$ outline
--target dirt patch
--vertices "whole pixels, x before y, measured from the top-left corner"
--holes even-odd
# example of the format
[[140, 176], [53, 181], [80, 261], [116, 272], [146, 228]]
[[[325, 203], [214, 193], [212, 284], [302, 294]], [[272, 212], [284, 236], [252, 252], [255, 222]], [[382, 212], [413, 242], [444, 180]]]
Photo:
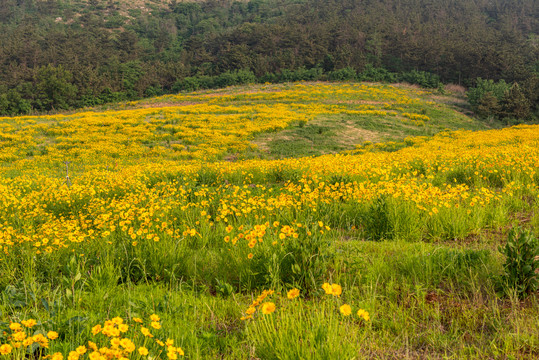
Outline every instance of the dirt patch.
[[286, 129], [284, 132], [278, 133], [272, 133], [265, 135], [267, 136], [260, 137], [250, 142], [255, 145], [256, 145], [258, 149], [269, 154], [270, 150], [270, 143], [276, 141], [293, 141], [297, 139], [294, 135], [289, 133]]
[[[325, 119], [319, 119], [309, 122], [309, 125], [324, 127], [330, 126], [332, 133], [330, 140], [344, 149], [353, 149], [355, 145], [360, 144], [366, 141], [376, 142], [381, 141], [386, 134], [364, 129], [360, 127], [353, 122], [349, 121], [336, 125], [333, 121]], [[313, 140], [307, 137], [302, 137], [294, 133], [294, 128], [290, 128], [279, 132], [266, 134], [253, 140], [252, 143], [256, 145], [258, 149], [264, 152], [270, 152], [271, 143], [276, 141], [281, 142], [292, 142], [300, 139], [311, 142]], [[316, 147], [316, 143], [312, 143], [312, 146]]]
[[133, 107], [135, 108], [151, 108], [172, 107], [177, 107], [193, 105], [201, 104], [201, 102], [192, 102], [186, 101], [188, 102], [167, 102], [147, 103], [140, 103]]
[[375, 142], [380, 140], [380, 136], [381, 134], [377, 132], [356, 127], [352, 122], [345, 122], [342, 126], [337, 132], [337, 142], [343, 145], [349, 146], [353, 146], [362, 142], [367, 141]]
[[454, 93], [458, 95], [464, 96], [466, 91], [466, 88], [460, 85], [456, 84], [448, 84], [443, 88], [447, 91]]
[[237, 161], [239, 157], [238, 158], [238, 154], [230, 154], [224, 157], [225, 162], [226, 161], [231, 162], [235, 162]]
[[269, 143], [271, 140], [272, 139], [264, 138], [260, 138], [252, 141], [250, 142], [257, 147], [260, 150], [264, 152], [269, 153]]
[[325, 103], [332, 104], [354, 104], [373, 105], [378, 105], [386, 103], [381, 101], [367, 100], [338, 100], [336, 101], [325, 101]]

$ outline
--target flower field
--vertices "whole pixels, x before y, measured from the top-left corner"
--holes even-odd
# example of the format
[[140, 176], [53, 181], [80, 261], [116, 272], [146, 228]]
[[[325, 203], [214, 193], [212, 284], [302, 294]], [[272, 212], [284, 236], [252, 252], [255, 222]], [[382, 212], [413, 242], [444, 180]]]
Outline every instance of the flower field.
[[[0, 357], [22, 359], [30, 353], [36, 358], [68, 359], [159, 358], [259, 358], [263, 359], [354, 358], [533, 358], [539, 355], [539, 309], [536, 292], [524, 301], [498, 294], [504, 259], [497, 250], [511, 225], [522, 225], [539, 235], [539, 126], [532, 125], [477, 131], [485, 126], [434, 100], [426, 91], [383, 85], [314, 83], [264, 86], [169, 96], [71, 114], [0, 118], [0, 279], [2, 328]], [[332, 121], [343, 121], [378, 134], [383, 142], [360, 141], [345, 150], [312, 157], [276, 156], [257, 146], [257, 138], [285, 131], [300, 131]]]

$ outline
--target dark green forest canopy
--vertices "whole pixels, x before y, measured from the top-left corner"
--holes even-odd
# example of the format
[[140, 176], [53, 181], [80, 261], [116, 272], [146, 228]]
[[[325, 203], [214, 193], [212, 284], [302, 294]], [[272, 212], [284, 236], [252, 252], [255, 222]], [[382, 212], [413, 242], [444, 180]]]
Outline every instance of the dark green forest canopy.
[[424, 71], [436, 74], [444, 82], [471, 85], [476, 78], [523, 82], [539, 70], [539, 5], [537, 0], [506, 1], [502, 0], [265, 0], [239, 1], [217, 0], [206, 1], [44, 0], [3, 0], [0, 4], [0, 107], [2, 113], [17, 113], [96, 105], [105, 102], [155, 95], [175, 90], [174, 85], [189, 76], [215, 76], [229, 71], [248, 70], [258, 78], [297, 69], [317, 69], [321, 74], [348, 67], [360, 73], [367, 67], [382, 68], [391, 72]]

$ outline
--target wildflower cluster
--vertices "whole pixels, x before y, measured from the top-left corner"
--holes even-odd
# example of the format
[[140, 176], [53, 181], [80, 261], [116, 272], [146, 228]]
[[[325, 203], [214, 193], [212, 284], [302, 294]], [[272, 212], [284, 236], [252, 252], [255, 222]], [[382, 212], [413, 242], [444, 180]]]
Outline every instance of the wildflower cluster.
[[[434, 121], [421, 111], [420, 93], [386, 86], [358, 84], [296, 85], [255, 93], [225, 93], [210, 97], [201, 93], [164, 97], [172, 106], [131, 109], [137, 102], [115, 111], [0, 119], [0, 265], [6, 274], [17, 274], [28, 265], [26, 259], [36, 259], [32, 272], [64, 273], [65, 259], [72, 259], [80, 282], [101, 281], [96, 266], [110, 266], [129, 276], [161, 281], [164, 277], [222, 279], [245, 288], [262, 287], [269, 275], [278, 274], [280, 281], [306, 288], [305, 273], [318, 280], [327, 273], [322, 253], [335, 233], [369, 238], [381, 224], [393, 227], [381, 235], [403, 238], [424, 237], [456, 238], [498, 222], [501, 206], [515, 207], [515, 195], [531, 204], [539, 197], [539, 126], [522, 126], [482, 132], [444, 131], [430, 138], [418, 137], [378, 144], [364, 143], [351, 152], [298, 159], [236, 161], [257, 147], [251, 143], [255, 134], [284, 128], [298, 121], [308, 122], [321, 116], [383, 116], [407, 122], [406, 127], [418, 122], [430, 125]], [[184, 351], [163, 338], [160, 319], [154, 316], [148, 320], [115, 318], [93, 328], [94, 341], [74, 349], [70, 354], [50, 354], [52, 359], [103, 359], [142, 356], [174, 359]], [[10, 357], [30, 344], [45, 349], [57, 334], [26, 330], [36, 326], [30, 319], [7, 331], [0, 348], [0, 353]], [[324, 283], [324, 314], [353, 315], [370, 322], [369, 312], [343, 303], [341, 285]], [[273, 290], [266, 290], [247, 308], [242, 319], [271, 318], [281, 300], [271, 298]], [[218, 266], [192, 267], [192, 253], [207, 249]], [[136, 259], [145, 259], [142, 275], [124, 268]], [[291, 300], [299, 298], [300, 290], [292, 289], [285, 295]], [[280, 268], [271, 270], [267, 259], [275, 259]], [[227, 152], [238, 157], [222, 161]], [[280, 102], [274, 106], [262, 105], [267, 101]], [[232, 271], [222, 270], [229, 264], [235, 267]], [[71, 180], [65, 181], [66, 169]]]
[[[275, 311], [276, 305], [272, 302], [263, 302], [268, 296], [273, 295], [274, 291], [272, 290], [264, 290], [261, 295], [258, 296], [247, 309], [244, 316], [241, 317], [241, 320], [245, 320], [252, 319], [257, 310], [257, 307], [260, 307], [260, 312], [265, 315], [273, 313]], [[338, 298], [342, 295], [342, 286], [334, 283], [332, 284], [325, 282], [322, 287], [326, 294]], [[344, 303], [339, 308], [339, 312], [344, 316], [350, 316], [352, 313], [352, 307], [348, 304]], [[367, 322], [370, 321], [370, 315], [366, 310], [359, 308], [356, 313], [359, 318]], [[287, 298], [291, 300], [294, 299], [300, 295], [300, 289], [294, 288], [287, 292]]]
[[[224, 242], [235, 247], [239, 245], [246, 245], [249, 249], [248, 259], [252, 259], [254, 256], [253, 252], [258, 248], [267, 244], [273, 246], [284, 246], [287, 239], [290, 240], [300, 239], [313, 236], [313, 232], [309, 230], [309, 226], [296, 222], [290, 225], [282, 225], [278, 220], [271, 223], [267, 221], [262, 224], [257, 224], [252, 227], [241, 225], [236, 229], [231, 225], [226, 226], [225, 231]], [[310, 227], [315, 229], [318, 224], [320, 233], [331, 230], [329, 226], [323, 226], [323, 222], [319, 221], [314, 223]]]
[[[164, 359], [175, 360], [184, 354], [183, 348], [174, 346], [174, 340], [170, 339], [163, 341], [159, 340], [144, 324], [143, 319], [135, 318], [128, 324], [123, 318], [117, 317], [95, 326], [91, 330], [94, 339], [86, 344], [78, 346], [67, 354], [56, 352], [46, 355], [51, 341], [56, 340], [59, 335], [55, 330], [46, 332], [29, 330], [38, 324], [34, 319], [23, 320], [19, 322], [11, 322], [8, 331], [4, 332], [5, 342], [0, 345], [0, 355], [4, 355], [11, 359], [26, 359], [28, 353], [35, 353], [36, 346], [44, 350], [40, 353], [41, 358], [55, 360], [77, 360], [82, 359], [99, 360], [126, 359], [136, 357], [147, 357], [151, 359]], [[155, 330], [161, 329], [160, 318], [155, 314], [150, 316], [149, 327]], [[30, 336], [30, 331], [35, 334]]]
[[322, 286], [326, 294], [331, 295], [338, 297], [342, 294], [342, 288], [340, 285], [336, 284], [334, 284], [324, 283]]
[[[239, 153], [248, 145], [253, 133], [268, 131], [264, 116], [286, 119], [278, 126], [285, 126], [303, 116], [310, 118], [329, 112], [347, 113], [352, 105], [361, 107], [361, 111], [376, 111], [378, 107], [400, 114], [407, 119], [419, 117], [405, 107], [422, 103], [418, 96], [395, 88], [364, 85], [298, 85], [281, 91], [206, 97], [202, 95], [183, 95], [168, 100], [195, 103], [181, 108], [123, 110], [115, 112], [1, 119], [0, 135], [7, 140], [2, 143], [3, 171], [22, 169], [24, 175], [14, 178], [0, 176], [0, 254], [9, 258], [18, 251], [40, 255], [71, 252], [87, 253], [89, 247], [99, 247], [127, 242], [140, 256], [164, 243], [195, 242], [217, 234], [222, 236], [211, 246], [231, 248], [235, 245], [249, 249], [238, 254], [245, 260], [256, 259], [262, 244], [278, 245], [289, 239], [300, 239], [329, 230], [327, 218], [335, 218], [346, 208], [358, 208], [383, 196], [408, 207], [408, 213], [420, 220], [414, 223], [428, 229], [444, 228], [431, 223], [450, 217], [462, 218], [498, 205], [515, 194], [526, 192], [536, 198], [538, 194], [536, 165], [539, 158], [539, 133], [536, 126], [521, 126], [507, 129], [481, 132], [444, 132], [429, 139], [422, 137], [411, 138], [399, 143], [366, 144], [349, 153], [302, 159], [235, 161], [214, 161], [220, 157], [205, 157], [194, 148], [217, 154], [228, 148]], [[228, 103], [242, 95], [258, 100], [285, 99], [292, 108], [279, 115], [278, 108], [232, 106]], [[69, 185], [44, 171], [51, 164], [62, 164], [65, 159], [72, 159], [69, 169], [73, 183]], [[167, 142], [178, 145], [175, 141], [185, 141], [185, 161], [177, 161], [178, 151], [167, 148]], [[358, 96], [368, 101], [377, 100], [380, 104], [355, 104], [352, 100]], [[43, 154], [25, 155], [32, 149], [46, 149]], [[347, 99], [336, 103], [329, 94], [337, 94]], [[305, 226], [311, 221], [320, 222], [317, 229]], [[300, 99], [322, 103], [303, 106]], [[85, 163], [84, 173], [77, 168], [77, 163]], [[247, 114], [256, 114], [251, 122], [246, 120]], [[200, 123], [190, 123], [191, 119], [200, 117]], [[389, 152], [398, 145], [403, 149]], [[281, 214], [295, 214], [284, 219]], [[278, 174], [291, 174], [283, 179]]]
[[[288, 89], [261, 89], [257, 92], [243, 92], [213, 96], [201, 94], [186, 94], [167, 96], [153, 100], [125, 104], [118, 109], [104, 112], [81, 112], [69, 115], [30, 116], [1, 119], [0, 136], [4, 139], [0, 162], [11, 162], [17, 167], [30, 165], [43, 166], [58, 161], [81, 159], [90, 164], [109, 163], [128, 163], [133, 159], [146, 158], [148, 163], [158, 160], [213, 160], [222, 158], [225, 152], [240, 153], [257, 148], [250, 141], [254, 134], [284, 129], [294, 122], [307, 122], [317, 117], [335, 114], [390, 116], [401, 119], [417, 118], [424, 119], [424, 115], [414, 113], [414, 106], [425, 102], [418, 97], [424, 92], [400, 89], [395, 87], [363, 84], [298, 84]], [[154, 102], [170, 104], [168, 106], [157, 106]], [[356, 103], [358, 98], [363, 98], [366, 103]], [[344, 99], [336, 103], [334, 96]], [[271, 102], [270, 107], [262, 102]]]
[[[339, 307], [339, 309], [340, 313], [345, 316], [350, 316], [352, 313], [352, 308], [349, 304], [344, 304]], [[357, 312], [357, 316], [365, 321], [370, 321], [370, 317], [369, 313], [365, 310], [360, 308]]]
[[[342, 287], [337, 284], [333, 284], [325, 283], [321, 286], [327, 295], [331, 295], [335, 297], [340, 297], [342, 293]], [[352, 307], [348, 304], [345, 303], [339, 307], [340, 313], [345, 316], [350, 316], [352, 313]], [[357, 316], [361, 318], [366, 321], [369, 321], [370, 319], [369, 313], [363, 309], [359, 309], [357, 312]]]
[[0, 344], [0, 355], [9, 355], [10, 358], [15, 359], [23, 359], [32, 348], [36, 346], [43, 349], [48, 349], [51, 341], [58, 339], [58, 333], [55, 331], [50, 331], [46, 332], [41, 329], [37, 331], [33, 329], [38, 325], [36, 319], [26, 319], [19, 322], [10, 322], [8, 330], [4, 332], [3, 337], [6, 341]]
[[[274, 290], [264, 290], [251, 304], [245, 311], [245, 315], [241, 317], [241, 320], [246, 320], [253, 319], [253, 315], [257, 312], [257, 306], [263, 315], [267, 315], [272, 313], [276, 310], [276, 306], [274, 302], [264, 301], [268, 297], [274, 294]], [[287, 292], [287, 298], [291, 300], [294, 299], [300, 295], [300, 289], [294, 288]]]
[[96, 340], [95, 342], [89, 341], [87, 347], [82, 346], [73, 351], [69, 355], [68, 360], [77, 360], [82, 355], [89, 351], [88, 358], [92, 360], [108, 360], [116, 358], [126, 358], [134, 354], [144, 357], [155, 358], [155, 359], [164, 358], [165, 352], [168, 359], [173, 360], [185, 354], [182, 348], [174, 346], [174, 339], [168, 339], [162, 342], [154, 331], [162, 329], [159, 315], [153, 314], [149, 317], [149, 324], [145, 324], [143, 319], [135, 317], [129, 323], [120, 317], [116, 317], [110, 320], [105, 321], [103, 325], [99, 324], [92, 328], [92, 333]]
[[246, 320], [253, 319], [253, 316], [256, 312], [258, 307], [263, 315], [267, 315], [273, 313], [276, 308], [275, 303], [267, 301], [263, 301], [269, 296], [274, 294], [274, 290], [264, 290], [250, 305], [245, 312], [246, 315], [242, 316], [240, 320]]

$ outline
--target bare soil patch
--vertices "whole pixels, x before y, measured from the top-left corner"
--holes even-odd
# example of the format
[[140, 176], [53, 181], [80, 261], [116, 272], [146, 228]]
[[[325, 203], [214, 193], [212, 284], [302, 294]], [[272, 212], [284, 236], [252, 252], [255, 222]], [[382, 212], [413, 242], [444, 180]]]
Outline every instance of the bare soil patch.
[[340, 145], [353, 146], [361, 142], [368, 141], [375, 142], [380, 140], [380, 133], [373, 131], [360, 128], [354, 125], [353, 122], [347, 122], [341, 126], [343, 127], [337, 132], [338, 143], [342, 144]]
[[185, 102], [167, 102], [147, 103], [141, 103], [136, 105], [136, 108], [152, 108], [171, 107], [178, 107], [192, 105], [200, 104], [202, 102], [193, 102], [187, 101]]

